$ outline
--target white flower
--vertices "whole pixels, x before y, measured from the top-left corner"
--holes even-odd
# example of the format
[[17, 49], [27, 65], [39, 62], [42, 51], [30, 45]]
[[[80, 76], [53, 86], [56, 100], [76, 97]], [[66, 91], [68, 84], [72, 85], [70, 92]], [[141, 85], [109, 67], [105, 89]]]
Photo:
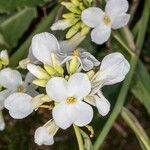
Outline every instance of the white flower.
[[106, 85], [110, 85], [115, 84], [124, 80], [125, 76], [126, 76], [130, 69], [130, 64], [128, 62], [121, 53], [115, 52], [116, 53], [112, 53], [104, 57], [104, 58], [101, 63], [99, 72], [94, 76], [96, 77], [93, 77], [93, 82], [100, 82], [103, 86]]
[[87, 52], [83, 49], [81, 48], [77, 48], [76, 50], [64, 53], [61, 53], [60, 57], [59, 58], [61, 62], [61, 64], [65, 64], [63, 63], [70, 61], [75, 57], [77, 60], [79, 66], [81, 63], [81, 67], [84, 71], [88, 71], [92, 69], [93, 69], [94, 66], [98, 66], [100, 63], [93, 55], [88, 52]]
[[1, 109], [0, 112], [0, 131], [4, 130], [5, 126], [4, 118], [3, 117]]
[[25, 93], [21, 93], [17, 92], [14, 93], [7, 97], [7, 98], [4, 103], [5, 109], [6, 107], [9, 111], [10, 116], [16, 119], [21, 119], [27, 117], [29, 115], [41, 105], [45, 102], [49, 102], [51, 100], [45, 99], [44, 100], [44, 95], [42, 94], [38, 95], [35, 97], [34, 98], [29, 95]]
[[58, 130], [59, 129], [56, 125], [54, 121], [51, 120], [49, 121], [43, 126], [38, 128], [35, 132], [34, 139], [35, 139], [35, 143], [36, 143], [41, 146], [42, 145], [52, 145], [54, 142], [54, 136]]
[[88, 8], [82, 12], [81, 19], [86, 25], [92, 28], [94, 28], [91, 34], [92, 41], [98, 44], [102, 44], [108, 40], [110, 36], [111, 32], [111, 28], [114, 29], [118, 29], [126, 25], [127, 25], [128, 21], [129, 21], [130, 15], [126, 13], [128, 9], [129, 5], [127, 0], [109, 0], [106, 5], [105, 10], [105, 12], [103, 12], [100, 8], [96, 7], [92, 7]]
[[16, 119], [21, 119], [26, 117], [30, 114], [32, 113], [35, 108], [33, 103], [32, 101], [32, 97], [30, 95], [23, 93], [14, 93], [12, 94], [8, 97], [7, 98], [4, 103], [6, 109], [7, 108], [9, 110], [9, 114], [12, 115], [10, 116]]
[[57, 53], [59, 60], [60, 64], [64, 64], [66, 62], [72, 60], [75, 56], [77, 60], [79, 67], [81, 64], [81, 68], [86, 71], [87, 71], [91, 70], [94, 66], [98, 66], [100, 63], [93, 55], [88, 52], [87, 52], [82, 48], [77, 48], [77, 47], [85, 37], [86, 36], [81, 36], [80, 34], [76, 34], [73, 38], [69, 40], [61, 41], [59, 42], [60, 46], [60, 50], [58, 54]]
[[56, 102], [57, 102], [55, 106], [52, 111], [52, 114], [55, 122], [57, 126], [63, 129], [66, 129], [72, 125], [73, 123], [78, 126], [84, 126], [91, 122], [93, 115], [93, 111], [91, 106], [82, 101], [84, 97], [88, 95], [90, 93], [91, 89], [91, 84], [86, 74], [82, 73], [76, 73], [70, 77], [68, 81], [67, 81], [63, 78], [59, 77], [55, 77], [49, 80], [49, 81], [46, 87], [46, 91], [49, 97], [55, 101]]
[[101, 63], [100, 69], [96, 75], [95, 75], [91, 81], [92, 83], [92, 91], [89, 96], [88, 95], [85, 99], [85, 101], [97, 107], [98, 110], [101, 115], [104, 116], [109, 112], [110, 108], [110, 104], [106, 98], [104, 96], [101, 91], [100, 91], [102, 87], [106, 85], [110, 85], [115, 84], [124, 80], [125, 76], [126, 76], [130, 69], [130, 65], [128, 62], [121, 53], [115, 52], [117, 53], [114, 53], [110, 54], [105, 57], [104, 58]]
[[6, 68], [0, 71], [0, 84], [7, 90], [11, 91], [10, 94], [13, 92], [25, 92], [29, 94], [31, 94], [31, 96], [33, 96], [37, 95], [37, 92], [35, 91], [36, 87], [31, 84], [33, 79], [34, 79], [34, 77], [31, 73], [27, 73], [25, 80], [25, 81], [22, 80], [22, 76], [21, 76], [20, 72], [16, 71], [18, 70], [9, 69], [11, 68]]
[[59, 49], [59, 45], [57, 39], [51, 34], [47, 32], [42, 32], [44, 33], [36, 34], [32, 39], [31, 47], [33, 56], [38, 60], [45, 64], [47, 64], [51, 65], [51, 53], [56, 53]]

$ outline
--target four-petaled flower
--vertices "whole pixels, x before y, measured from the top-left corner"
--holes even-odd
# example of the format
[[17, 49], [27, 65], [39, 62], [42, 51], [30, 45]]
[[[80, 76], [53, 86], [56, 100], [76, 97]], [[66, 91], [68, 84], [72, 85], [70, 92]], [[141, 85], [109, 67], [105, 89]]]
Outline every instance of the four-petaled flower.
[[91, 90], [91, 84], [89, 80], [87, 75], [83, 73], [76, 73], [70, 77], [68, 81], [67, 81], [63, 78], [59, 77], [55, 77], [49, 80], [49, 81], [46, 87], [46, 91], [49, 97], [55, 101], [57, 103], [56, 104], [52, 111], [53, 118], [57, 126], [63, 129], [67, 129], [69, 127], [74, 123], [76, 125], [80, 126], [84, 126], [91, 122], [91, 121], [93, 117], [93, 111], [91, 106], [82, 101], [90, 92]]
[[111, 32], [111, 28], [114, 29], [118, 29], [124, 26], [129, 22], [130, 16], [130, 15], [126, 13], [128, 9], [129, 5], [127, 0], [109, 0], [106, 5], [105, 9], [105, 13], [104, 11], [97, 7], [91, 7], [86, 9], [82, 12], [81, 19], [86, 25], [92, 28], [94, 28], [91, 33], [91, 37], [92, 41], [98, 44], [102, 44], [108, 40], [110, 36]]

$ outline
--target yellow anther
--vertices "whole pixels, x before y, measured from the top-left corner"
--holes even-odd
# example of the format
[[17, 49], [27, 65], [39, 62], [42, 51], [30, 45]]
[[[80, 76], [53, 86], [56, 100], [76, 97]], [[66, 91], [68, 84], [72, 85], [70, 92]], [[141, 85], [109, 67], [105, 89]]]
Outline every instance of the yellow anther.
[[107, 16], [104, 16], [104, 23], [107, 25], [111, 23], [111, 18], [110, 20], [109, 16], [105, 15]]
[[76, 49], [75, 51], [74, 49], [73, 56], [78, 56], [79, 58], [80, 55], [78, 49]]
[[73, 97], [68, 97], [66, 101], [67, 101], [68, 104], [72, 104], [76, 102], [76, 99]]
[[88, 130], [89, 132], [90, 130], [90, 137], [92, 138], [94, 135], [94, 130], [92, 126], [88, 125], [86, 126], [85, 126]]
[[24, 86], [20, 86], [17, 88], [17, 92], [23, 92], [21, 93], [25, 92], [25, 90]]

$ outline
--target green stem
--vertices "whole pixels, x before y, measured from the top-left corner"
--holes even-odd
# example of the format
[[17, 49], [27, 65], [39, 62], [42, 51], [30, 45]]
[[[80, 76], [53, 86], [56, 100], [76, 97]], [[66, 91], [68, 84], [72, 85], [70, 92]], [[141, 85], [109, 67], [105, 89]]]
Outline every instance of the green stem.
[[132, 56], [134, 55], [134, 54], [131, 49], [127, 46], [119, 36], [115, 34], [113, 34], [113, 36], [124, 49]]
[[138, 39], [136, 44], [138, 55], [133, 54], [130, 62], [131, 66], [131, 67], [130, 71], [122, 87], [116, 103], [113, 110], [104, 127], [101, 133], [98, 137], [94, 144], [94, 150], [98, 150], [101, 145], [105, 139], [105, 138], [110, 130], [114, 122], [119, 114], [127, 96], [128, 91], [130, 87], [130, 84], [132, 80], [136, 67], [138, 60], [143, 44], [147, 27], [149, 18], [149, 9], [148, 0], [146, 0], [145, 3], [145, 5], [141, 21], [142, 23], [142, 27], [141, 27], [138, 35]]
[[128, 110], [125, 108], [124, 107], [121, 113], [121, 115], [123, 118], [132, 129], [136, 134], [142, 142], [144, 145], [144, 146], [147, 150], [150, 149], [150, 142], [148, 137], [144, 131], [140, 124], [133, 114]]
[[74, 129], [76, 136], [79, 148], [79, 150], [84, 150], [84, 146], [82, 137], [80, 131], [79, 127], [73, 124]]

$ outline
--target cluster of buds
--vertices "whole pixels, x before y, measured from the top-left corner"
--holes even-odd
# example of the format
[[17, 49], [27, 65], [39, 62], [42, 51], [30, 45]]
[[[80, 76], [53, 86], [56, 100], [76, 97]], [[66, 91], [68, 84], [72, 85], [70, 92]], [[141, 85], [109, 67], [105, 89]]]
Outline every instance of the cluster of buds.
[[86, 35], [90, 30], [90, 27], [89, 27], [85, 24], [82, 22], [81, 17], [81, 13], [87, 8], [92, 6], [92, 0], [70, 0], [70, 2], [64, 2], [60, 3], [70, 12], [68, 13], [66, 13], [62, 15], [62, 17], [63, 19], [58, 21], [51, 26], [51, 30], [64, 30], [70, 28], [67, 33], [66, 36], [67, 39], [69, 39], [79, 32], [81, 35], [82, 36]]

